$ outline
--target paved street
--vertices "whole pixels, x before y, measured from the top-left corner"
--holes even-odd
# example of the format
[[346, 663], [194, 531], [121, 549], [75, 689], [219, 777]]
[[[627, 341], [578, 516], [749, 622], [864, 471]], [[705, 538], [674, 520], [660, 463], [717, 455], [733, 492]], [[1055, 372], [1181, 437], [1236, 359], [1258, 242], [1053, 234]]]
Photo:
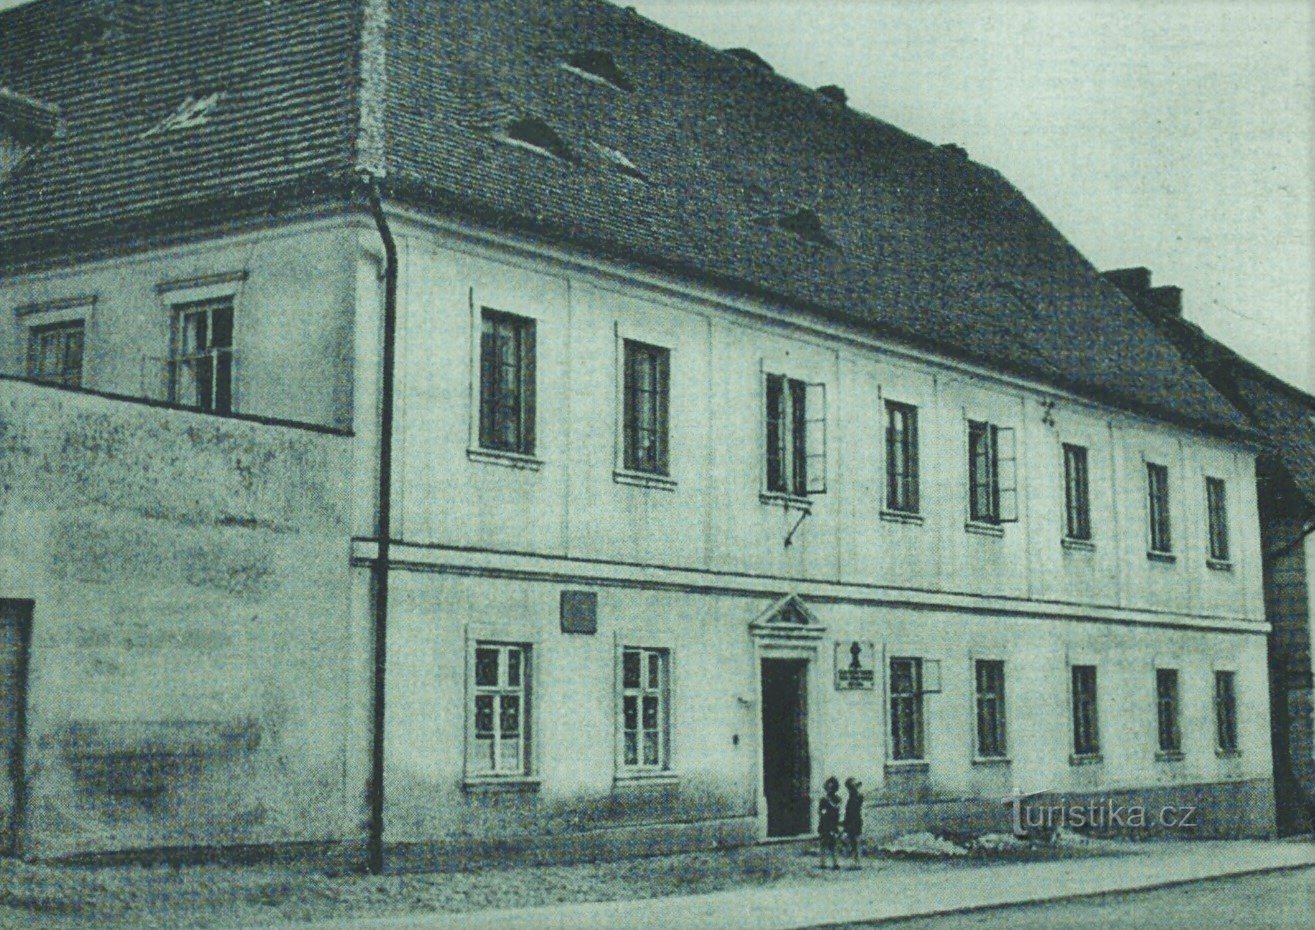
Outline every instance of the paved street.
[[[1201, 882], [1153, 891], [1127, 893], [1065, 902], [1005, 908], [947, 916], [881, 923], [883, 930], [1053, 930], [1099, 927], [1104, 928], [1137, 928], [1141, 930], [1177, 930], [1184, 927], [1205, 930], [1216, 928], [1252, 928], [1270, 930], [1308, 930], [1315, 925], [1315, 868]], [[848, 924], [833, 930], [858, 930], [875, 924]]]

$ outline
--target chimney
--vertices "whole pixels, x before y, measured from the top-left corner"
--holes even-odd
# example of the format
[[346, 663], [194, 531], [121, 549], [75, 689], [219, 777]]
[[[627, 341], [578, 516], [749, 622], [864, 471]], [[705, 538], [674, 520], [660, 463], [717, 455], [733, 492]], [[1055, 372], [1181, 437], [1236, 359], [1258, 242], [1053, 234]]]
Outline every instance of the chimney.
[[817, 93], [830, 101], [843, 106], [847, 104], [847, 93], [843, 88], [837, 85], [825, 85], [817, 89]]
[[1182, 299], [1182, 288], [1174, 286], [1151, 286], [1152, 275], [1150, 270], [1144, 267], [1134, 267], [1103, 272], [1102, 276], [1121, 291], [1142, 311], [1151, 315], [1181, 317], [1183, 308]]
[[1151, 288], [1147, 293], [1150, 303], [1166, 314], [1181, 317], [1183, 309], [1182, 296], [1182, 288], [1175, 286], [1160, 286]]

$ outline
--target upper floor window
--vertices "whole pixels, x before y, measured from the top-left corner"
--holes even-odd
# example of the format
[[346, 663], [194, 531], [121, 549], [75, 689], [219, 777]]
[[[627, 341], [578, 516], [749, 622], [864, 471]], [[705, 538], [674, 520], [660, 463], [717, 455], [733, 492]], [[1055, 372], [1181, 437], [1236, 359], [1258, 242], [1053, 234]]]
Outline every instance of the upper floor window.
[[622, 653], [622, 692], [621, 696], [622, 752], [622, 768], [634, 770], [664, 770], [670, 768], [668, 677], [668, 651], [626, 647]]
[[969, 421], [969, 484], [970, 518], [973, 522], [993, 524], [1017, 521], [1016, 465], [1014, 431], [981, 421]]
[[918, 429], [917, 408], [910, 405], [887, 400], [886, 405], [886, 508], [891, 511], [916, 514], [919, 510], [918, 444]]
[[175, 333], [170, 368], [170, 401], [207, 412], [228, 413], [233, 411], [234, 314], [232, 297], [175, 304]]
[[812, 384], [777, 374], [767, 374], [765, 383], [766, 491], [800, 497], [825, 492], [826, 482], [825, 419], [825, 384]]
[[479, 441], [482, 448], [528, 455], [533, 455], [535, 442], [535, 324], [533, 320], [486, 309], [482, 313]]
[[1097, 668], [1091, 665], [1075, 665], [1071, 667], [1072, 689], [1073, 741], [1074, 754], [1078, 756], [1091, 756], [1098, 755], [1100, 751], [1097, 693]]
[[924, 694], [922, 684], [922, 660], [918, 658], [905, 658], [895, 657], [890, 660], [889, 674], [891, 743], [891, 758], [896, 761], [924, 759]]
[[480, 642], [474, 649], [471, 731], [468, 741], [467, 775], [526, 775], [529, 771], [529, 646]]
[[669, 472], [668, 425], [670, 352], [666, 349], [626, 340], [624, 346], [624, 463], [627, 470], [663, 475]]
[[27, 376], [38, 381], [74, 388], [81, 386], [84, 348], [85, 324], [81, 319], [33, 327], [28, 331]]
[[1179, 694], [1178, 673], [1177, 669], [1156, 669], [1156, 682], [1158, 718], [1158, 745], [1161, 753], [1180, 753], [1182, 748], [1179, 721]]
[[1088, 469], [1088, 450], [1081, 446], [1064, 444], [1065, 514], [1065, 536], [1073, 540], [1089, 541], [1092, 537], [1090, 514]]
[[1004, 662], [997, 660], [977, 660], [975, 664], [977, 727], [977, 755], [981, 758], [1003, 758], [1007, 755], [1005, 712], [1005, 681]]
[[1160, 554], [1168, 554], [1172, 552], [1169, 488], [1169, 472], [1167, 466], [1146, 462], [1147, 476], [1149, 531], [1150, 552]]
[[1208, 524], [1210, 557], [1213, 562], [1222, 563], [1228, 562], [1230, 557], [1226, 501], [1226, 485], [1223, 479], [1208, 477], [1205, 480], [1207, 496]]
[[1238, 748], [1238, 740], [1235, 673], [1231, 671], [1215, 671], [1215, 693], [1217, 749], [1223, 752], [1236, 752]]

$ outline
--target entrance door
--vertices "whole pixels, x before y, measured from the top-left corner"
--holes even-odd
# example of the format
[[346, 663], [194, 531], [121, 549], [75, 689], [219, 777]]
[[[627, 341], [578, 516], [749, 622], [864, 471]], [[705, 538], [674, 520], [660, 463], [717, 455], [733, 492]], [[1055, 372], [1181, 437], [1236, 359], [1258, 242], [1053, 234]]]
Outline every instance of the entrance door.
[[769, 837], [796, 836], [810, 831], [810, 765], [807, 732], [807, 661], [764, 659], [762, 663], [762, 705], [763, 775], [767, 812], [767, 833]]
[[0, 601], [0, 855], [16, 854], [23, 797], [22, 783], [25, 694], [28, 640], [31, 614], [31, 606], [20, 602]]

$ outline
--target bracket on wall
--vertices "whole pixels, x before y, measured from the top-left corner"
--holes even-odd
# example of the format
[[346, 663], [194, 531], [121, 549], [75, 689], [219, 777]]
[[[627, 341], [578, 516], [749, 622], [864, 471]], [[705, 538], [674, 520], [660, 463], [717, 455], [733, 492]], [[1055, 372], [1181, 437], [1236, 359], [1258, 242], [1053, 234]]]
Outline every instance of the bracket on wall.
[[809, 517], [812, 511], [808, 509], [802, 510], [798, 519], [784, 539], [784, 547], [787, 548], [791, 547], [793, 538], [801, 526], [805, 519]]
[[1053, 412], [1057, 402], [1051, 398], [1047, 398], [1039, 403], [1043, 410], [1042, 423], [1048, 427], [1053, 428], [1056, 424]]

